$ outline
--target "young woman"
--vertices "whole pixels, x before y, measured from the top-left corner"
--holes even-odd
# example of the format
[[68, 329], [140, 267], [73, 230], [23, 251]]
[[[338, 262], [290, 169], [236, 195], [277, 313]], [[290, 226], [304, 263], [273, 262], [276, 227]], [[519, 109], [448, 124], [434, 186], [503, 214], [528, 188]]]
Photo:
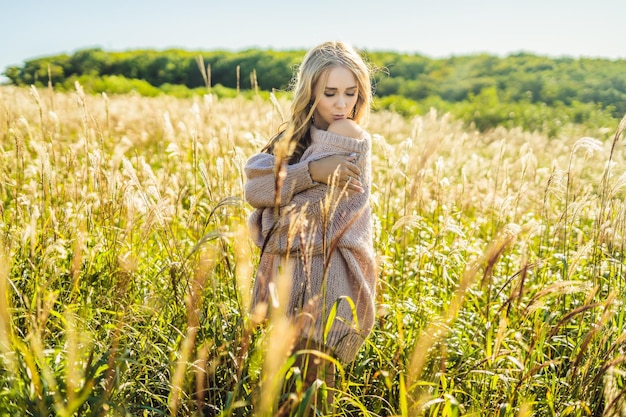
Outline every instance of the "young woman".
[[362, 127], [369, 115], [372, 95], [369, 67], [355, 50], [342, 42], [326, 42], [309, 51], [299, 67], [295, 82], [290, 118], [285, 126], [261, 152], [251, 157], [245, 167], [246, 178], [245, 197], [254, 210], [248, 221], [254, 241], [262, 250], [253, 292], [254, 306], [268, 305], [272, 296], [271, 283], [287, 270], [291, 282], [289, 300], [285, 310], [294, 320], [300, 339], [295, 344], [296, 350], [305, 347], [322, 350], [333, 355], [343, 363], [352, 361], [374, 325], [374, 302], [377, 271], [372, 239], [372, 222], [369, 201], [371, 181], [371, 137]]

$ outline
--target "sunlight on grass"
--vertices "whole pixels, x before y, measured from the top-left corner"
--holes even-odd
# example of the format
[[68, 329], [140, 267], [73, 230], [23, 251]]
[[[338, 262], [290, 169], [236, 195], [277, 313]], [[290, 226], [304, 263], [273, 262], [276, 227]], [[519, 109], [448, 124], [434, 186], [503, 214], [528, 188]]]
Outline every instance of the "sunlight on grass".
[[[271, 415], [288, 398], [280, 398], [281, 387], [290, 379], [298, 386], [298, 370], [289, 368], [298, 353], [288, 354], [295, 329], [276, 314], [266, 323], [250, 310], [250, 293], [258, 252], [247, 234], [246, 221], [251, 208], [244, 203], [242, 166], [277, 129], [288, 103], [283, 99], [198, 97], [192, 98], [85, 95], [78, 84], [76, 93], [9, 87], [0, 87], [0, 331], [0, 410], [12, 415], [199, 415], [232, 416]], [[379, 267], [376, 326], [355, 361], [345, 367], [336, 387], [324, 393], [335, 396], [338, 416], [622, 415], [626, 412], [625, 363], [626, 329], [624, 250], [626, 227], [623, 120], [610, 138], [573, 129], [565, 136], [552, 139], [518, 129], [477, 132], [435, 111], [408, 119], [386, 110], [373, 113], [368, 129], [373, 135], [373, 178], [372, 201]], [[310, 415], [311, 391], [296, 388], [292, 415]]]

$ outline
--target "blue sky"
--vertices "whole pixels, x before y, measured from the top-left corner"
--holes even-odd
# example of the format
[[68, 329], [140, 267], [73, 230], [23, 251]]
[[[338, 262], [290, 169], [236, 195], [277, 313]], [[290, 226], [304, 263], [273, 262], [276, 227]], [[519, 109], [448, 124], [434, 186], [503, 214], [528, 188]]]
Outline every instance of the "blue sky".
[[376, 0], [347, 1], [319, 0], [310, 3], [272, 0], [134, 0], [110, 0], [103, 2], [84, 0], [16, 0], [0, 5], [0, 73], [11, 65], [19, 65], [31, 58], [61, 53], [71, 53], [87, 47], [100, 47], [106, 50], [117, 51], [139, 48], [164, 49], [171, 47], [196, 50], [230, 49], [237, 50], [253, 47], [281, 49], [308, 48], [326, 40], [342, 39], [362, 49], [420, 53], [432, 57], [441, 57], [482, 52], [503, 56], [521, 51], [551, 56], [626, 58], [626, 0]]

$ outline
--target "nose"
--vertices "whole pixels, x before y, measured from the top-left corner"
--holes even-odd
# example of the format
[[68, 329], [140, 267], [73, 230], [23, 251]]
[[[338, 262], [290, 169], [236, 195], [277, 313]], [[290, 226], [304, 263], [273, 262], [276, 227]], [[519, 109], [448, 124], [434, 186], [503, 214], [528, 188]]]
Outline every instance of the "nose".
[[337, 101], [336, 100], [336, 105], [338, 108], [342, 108], [345, 107], [346, 103], [346, 101], [345, 97], [342, 96], [344, 95], [339, 95], [339, 97]]

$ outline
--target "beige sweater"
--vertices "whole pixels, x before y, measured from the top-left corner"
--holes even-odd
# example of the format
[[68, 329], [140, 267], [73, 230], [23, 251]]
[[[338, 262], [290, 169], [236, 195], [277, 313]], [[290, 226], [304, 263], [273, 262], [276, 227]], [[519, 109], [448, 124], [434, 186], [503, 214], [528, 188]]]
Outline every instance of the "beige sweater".
[[[280, 192], [280, 212], [275, 213], [275, 196], [274, 156], [266, 153], [256, 154], [249, 159], [245, 168], [246, 177], [245, 194], [247, 200], [255, 209], [250, 216], [249, 225], [254, 242], [263, 250], [257, 273], [253, 294], [255, 304], [268, 301], [268, 284], [275, 279], [280, 268], [288, 264], [292, 269], [292, 283], [288, 311], [308, 336], [334, 350], [335, 354], [346, 363], [352, 360], [374, 325], [374, 302], [376, 283], [376, 268], [372, 237], [372, 221], [369, 201], [371, 182], [371, 138], [366, 132], [360, 141], [311, 127], [312, 142], [298, 163], [287, 166], [286, 173]], [[353, 154], [358, 154], [356, 163], [360, 169], [364, 193], [348, 195], [336, 188], [312, 181], [308, 169], [309, 162], [334, 154]], [[325, 330], [328, 317], [337, 300], [336, 314], [329, 332]]]

